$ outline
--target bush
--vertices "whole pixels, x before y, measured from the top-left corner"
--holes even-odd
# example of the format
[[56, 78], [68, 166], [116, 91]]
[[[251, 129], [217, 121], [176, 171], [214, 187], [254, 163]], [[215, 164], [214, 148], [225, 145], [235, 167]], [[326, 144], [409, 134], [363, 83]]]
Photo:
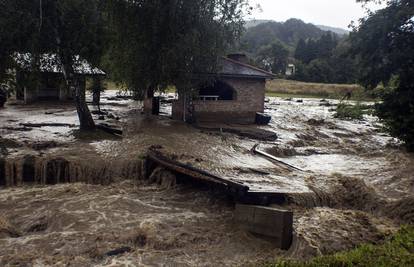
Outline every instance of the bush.
[[374, 245], [370, 244], [362, 245], [352, 251], [338, 253], [333, 255], [318, 257], [306, 262], [282, 260], [276, 263], [267, 265], [269, 267], [317, 267], [321, 266], [330, 267], [361, 266], [382, 266], [386, 267], [401, 266], [414, 266], [414, 226], [405, 226], [400, 229], [398, 233], [397, 233], [382, 244], [378, 245]]
[[414, 152], [414, 92], [411, 88], [405, 89], [400, 86], [394, 90], [384, 95], [382, 103], [376, 105], [376, 113], [381, 119], [389, 133], [393, 136], [396, 137], [405, 142], [406, 146], [408, 150]]
[[340, 103], [337, 107], [336, 111], [334, 115], [335, 118], [343, 119], [358, 120], [362, 120], [364, 115], [367, 108], [367, 106], [362, 105], [359, 103], [355, 104], [357, 105], [353, 105], [342, 103]]

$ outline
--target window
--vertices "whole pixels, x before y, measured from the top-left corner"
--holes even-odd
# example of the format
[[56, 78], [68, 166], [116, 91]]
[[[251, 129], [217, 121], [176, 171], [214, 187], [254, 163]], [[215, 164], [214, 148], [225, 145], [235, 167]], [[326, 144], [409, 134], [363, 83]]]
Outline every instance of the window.
[[215, 81], [214, 83], [207, 86], [201, 87], [200, 91], [199, 92], [199, 96], [200, 100], [208, 101], [227, 100], [235, 100], [236, 98], [236, 91], [231, 86], [226, 83], [222, 81]]

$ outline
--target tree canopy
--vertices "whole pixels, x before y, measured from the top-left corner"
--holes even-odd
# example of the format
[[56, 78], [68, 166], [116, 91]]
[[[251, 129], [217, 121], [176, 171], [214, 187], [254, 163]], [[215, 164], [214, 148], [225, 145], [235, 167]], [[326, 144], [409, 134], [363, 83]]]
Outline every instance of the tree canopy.
[[189, 89], [198, 74], [215, 73], [219, 56], [223, 54], [241, 34], [243, 29], [243, 16], [248, 1], [242, 0], [168, 0], [138, 1], [110, 0], [108, 7], [110, 16], [111, 44], [107, 59], [115, 79], [124, 82], [130, 89], [140, 92], [146, 91], [162, 90], [171, 84], [180, 89]]
[[249, 52], [253, 53], [262, 47], [270, 44], [276, 40], [278, 40], [291, 49], [294, 49], [300, 39], [319, 39], [325, 32], [314, 25], [297, 19], [290, 19], [285, 22], [277, 22], [273, 21], [260, 24], [256, 26], [249, 28], [243, 36], [241, 41], [243, 45], [247, 50]]
[[[296, 67], [296, 74], [287, 78], [308, 82], [337, 83], [355, 83], [357, 70], [356, 64], [356, 60], [349, 57], [346, 49], [349, 48], [348, 35], [341, 35], [328, 31], [323, 31], [319, 27], [312, 24], [308, 24], [298, 19], [290, 19], [283, 23], [275, 22], [267, 22], [248, 28], [246, 33], [242, 36], [241, 48], [255, 58], [256, 64], [263, 67], [267, 67], [276, 73], [283, 76], [285, 71], [281, 69], [289, 63], [293, 63]], [[288, 54], [282, 53], [281, 46], [288, 50]], [[272, 47], [277, 49], [272, 51]]]
[[97, 66], [102, 61], [112, 74], [112, 78], [127, 85], [131, 89], [141, 94], [146, 90], [153, 91], [171, 85], [184, 89], [190, 88], [193, 81], [203, 74], [215, 72], [218, 60], [240, 35], [243, 29], [243, 17], [248, 8], [247, 0], [141, 0], [137, 1], [119, 0], [23, 0], [19, 1], [9, 0], [1, 0], [0, 7], [0, 79], [4, 80], [8, 69], [13, 68], [13, 52], [29, 53], [33, 55], [33, 69], [38, 68], [38, 58], [41, 53], [54, 53], [63, 72], [67, 85], [74, 93], [81, 129], [93, 129], [95, 125], [85, 100], [83, 89], [77, 83], [73, 69], [74, 59], [77, 55]]
[[360, 67], [359, 79], [361, 84], [369, 89], [373, 89], [382, 83], [387, 89], [383, 96], [383, 102], [377, 106], [378, 114], [392, 135], [399, 138], [405, 142], [410, 150], [414, 150], [414, 2], [410, 0], [391, 0], [387, 2], [387, 7], [369, 15], [361, 21], [361, 25], [354, 30], [350, 37], [352, 46], [350, 51], [358, 60]]
[[277, 40], [270, 44], [271, 45], [263, 46], [258, 52], [258, 60], [261, 65], [266, 68], [269, 68], [269, 70], [276, 74], [284, 74], [286, 70], [289, 55], [289, 51], [284, 44]]

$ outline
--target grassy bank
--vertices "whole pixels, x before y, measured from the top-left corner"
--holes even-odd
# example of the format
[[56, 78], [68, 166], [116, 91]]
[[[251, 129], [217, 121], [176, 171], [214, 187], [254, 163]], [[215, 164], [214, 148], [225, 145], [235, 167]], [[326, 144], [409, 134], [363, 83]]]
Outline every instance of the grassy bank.
[[358, 85], [340, 84], [309, 83], [290, 80], [277, 79], [269, 81], [266, 86], [266, 94], [269, 96], [278, 96], [282, 97], [291, 96], [306, 98], [312, 97], [325, 98], [341, 99], [346, 93], [351, 92], [353, 99], [358, 99], [371, 100], [372, 98], [366, 93], [362, 87]]
[[328, 256], [319, 257], [307, 262], [291, 261], [280, 261], [276, 263], [267, 265], [267, 267], [317, 267], [321, 266], [330, 267], [365, 266], [382, 266], [386, 267], [397, 266], [414, 266], [414, 226], [407, 226], [400, 229], [400, 231], [380, 245], [362, 245], [355, 249], [347, 252], [343, 252]]

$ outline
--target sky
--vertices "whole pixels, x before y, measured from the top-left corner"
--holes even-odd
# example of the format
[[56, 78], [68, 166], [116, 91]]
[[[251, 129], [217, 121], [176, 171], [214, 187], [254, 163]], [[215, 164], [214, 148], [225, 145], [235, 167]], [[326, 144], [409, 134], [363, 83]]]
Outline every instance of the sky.
[[[308, 23], [342, 28], [347, 29], [351, 21], [357, 22], [359, 18], [364, 17], [365, 11], [361, 4], [356, 2], [356, 0], [250, 0], [250, 4], [255, 7], [258, 4], [262, 7], [255, 10], [250, 18], [257, 19], [265, 19], [279, 21], [285, 21], [290, 18], [298, 18]], [[378, 5], [370, 5], [369, 8], [373, 10], [380, 8]]]

